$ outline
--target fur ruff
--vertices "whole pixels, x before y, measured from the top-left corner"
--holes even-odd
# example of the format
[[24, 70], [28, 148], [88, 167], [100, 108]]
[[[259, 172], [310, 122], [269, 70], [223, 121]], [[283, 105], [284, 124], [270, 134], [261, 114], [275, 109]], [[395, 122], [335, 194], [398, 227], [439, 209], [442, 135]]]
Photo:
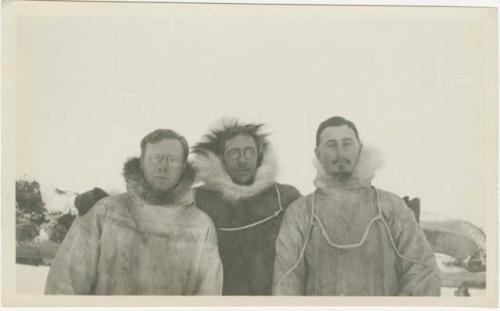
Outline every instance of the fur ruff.
[[314, 164], [317, 170], [317, 174], [314, 180], [314, 184], [318, 189], [337, 188], [360, 188], [370, 186], [372, 181], [375, 176], [375, 171], [384, 164], [378, 151], [372, 147], [368, 147], [364, 146], [357, 166], [352, 176], [347, 183], [342, 183], [337, 180], [327, 173], [323, 166], [319, 161], [315, 155], [314, 158]]
[[[260, 132], [264, 124], [247, 124], [239, 123], [237, 119], [231, 118], [222, 118], [214, 124], [202, 140], [193, 147], [194, 156], [191, 162], [196, 172], [197, 179], [204, 183], [204, 188], [220, 193], [223, 199], [233, 203], [239, 200], [255, 196], [274, 184], [277, 170], [277, 164], [271, 148], [267, 139], [267, 134]], [[242, 129], [254, 134], [257, 145], [261, 152], [254, 181], [251, 185], [239, 185], [233, 182], [226, 170], [219, 154], [219, 148], [222, 141], [227, 137]]]
[[251, 185], [239, 185], [233, 182], [231, 178], [228, 174], [220, 158], [212, 152], [208, 151], [196, 155], [192, 160], [192, 165], [195, 169], [197, 174], [197, 178], [204, 183], [206, 188], [221, 193], [223, 198], [231, 202], [235, 202], [242, 199], [254, 196], [266, 189], [274, 184], [277, 170], [277, 166], [276, 161], [271, 149], [268, 145], [264, 152], [262, 164], [257, 169], [254, 181]]
[[123, 175], [125, 179], [127, 191], [134, 196], [143, 201], [149, 204], [156, 205], [161, 205], [188, 204], [193, 201], [192, 188], [194, 181], [195, 174], [193, 168], [188, 164], [179, 181], [174, 187], [160, 196], [154, 195], [143, 176], [139, 158], [135, 157], [126, 161], [123, 168]]

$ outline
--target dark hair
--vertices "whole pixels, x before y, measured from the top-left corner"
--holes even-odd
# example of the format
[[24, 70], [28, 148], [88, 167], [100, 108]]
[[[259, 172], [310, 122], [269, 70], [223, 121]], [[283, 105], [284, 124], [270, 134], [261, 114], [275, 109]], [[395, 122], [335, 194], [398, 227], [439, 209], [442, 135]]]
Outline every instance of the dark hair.
[[158, 129], [146, 135], [140, 142], [141, 152], [141, 159], [143, 158], [145, 151], [147, 143], [156, 143], [162, 140], [167, 139], [172, 139], [177, 140], [180, 142], [183, 149], [184, 156], [184, 160], [188, 159], [187, 158], [189, 153], [189, 149], [187, 141], [183, 136], [172, 130], [168, 129]]
[[346, 125], [347, 126], [354, 131], [356, 137], [358, 141], [359, 142], [360, 142], [359, 135], [358, 131], [354, 123], [342, 117], [338, 116], [334, 116], [322, 122], [319, 126], [316, 132], [316, 147], [319, 146], [320, 140], [320, 135], [322, 134], [323, 130], [327, 128], [328, 127], [334, 127]]
[[211, 131], [205, 136], [203, 141], [196, 144], [193, 148], [193, 152], [202, 154], [206, 151], [209, 151], [220, 156], [224, 154], [225, 143], [236, 136], [241, 135], [252, 137], [255, 142], [259, 156], [258, 159], [258, 166], [262, 162], [263, 152], [265, 150], [267, 143], [266, 138], [268, 134], [261, 133], [261, 130], [264, 124], [240, 124], [237, 119], [235, 119], [223, 124], [221, 128], [215, 129]]
[[225, 145], [227, 141], [239, 135], [251, 137], [254, 141], [257, 149], [260, 152], [263, 148], [264, 143], [263, 139], [256, 134], [258, 128], [250, 125], [245, 126], [235, 127], [227, 132], [222, 137], [219, 144], [218, 149], [218, 154], [223, 155], [225, 150]]

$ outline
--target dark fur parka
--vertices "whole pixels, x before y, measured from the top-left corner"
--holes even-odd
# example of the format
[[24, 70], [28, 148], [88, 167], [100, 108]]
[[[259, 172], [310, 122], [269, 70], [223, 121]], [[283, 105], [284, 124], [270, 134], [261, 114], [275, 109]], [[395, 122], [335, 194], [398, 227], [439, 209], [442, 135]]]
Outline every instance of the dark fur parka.
[[[197, 207], [209, 215], [216, 226], [220, 253], [224, 271], [223, 295], [271, 295], [273, 268], [275, 253], [275, 241], [279, 231], [283, 212], [280, 212], [280, 201], [282, 210], [301, 196], [298, 190], [292, 186], [275, 183], [277, 167], [272, 151], [267, 140], [261, 135], [263, 150], [261, 163], [257, 170], [254, 182], [250, 185], [239, 185], [233, 182], [226, 171], [219, 155], [212, 150], [203, 146], [217, 145], [226, 132], [232, 130], [230, 126], [223, 126], [211, 131], [216, 135], [207, 135], [204, 144], [198, 144], [198, 152], [192, 162], [198, 178], [205, 184], [195, 189], [195, 200]], [[270, 220], [249, 228], [244, 227], [274, 215]], [[257, 132], [261, 126], [255, 126]]]

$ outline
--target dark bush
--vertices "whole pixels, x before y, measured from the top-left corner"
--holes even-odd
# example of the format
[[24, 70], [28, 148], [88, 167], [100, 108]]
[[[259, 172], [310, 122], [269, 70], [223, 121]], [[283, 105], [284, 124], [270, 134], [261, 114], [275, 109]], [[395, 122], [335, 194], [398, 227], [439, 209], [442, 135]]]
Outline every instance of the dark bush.
[[40, 191], [40, 187], [39, 183], [35, 181], [31, 182], [27, 181], [19, 180], [16, 183], [16, 209], [19, 209], [20, 212], [26, 214], [35, 215], [34, 219], [38, 219], [38, 215], [42, 215], [46, 210], [43, 203]]
[[16, 225], [16, 241], [28, 241], [33, 239], [39, 235], [39, 227], [36, 225], [32, 223], [26, 222], [28, 223], [20, 223]]

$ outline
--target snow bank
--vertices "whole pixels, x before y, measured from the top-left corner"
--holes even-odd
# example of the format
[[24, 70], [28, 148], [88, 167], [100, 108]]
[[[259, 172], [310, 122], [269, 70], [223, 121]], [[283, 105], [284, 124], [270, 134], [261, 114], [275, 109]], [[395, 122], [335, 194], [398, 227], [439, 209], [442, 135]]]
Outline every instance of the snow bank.
[[49, 267], [45, 266], [34, 266], [28, 265], [16, 264], [16, 287], [17, 293], [22, 294], [29, 294], [42, 295], [44, 292], [45, 284], [49, 270]]
[[60, 212], [64, 214], [69, 213], [73, 215], [77, 215], [78, 213], [77, 209], [74, 206], [74, 200], [78, 194], [74, 192], [62, 190], [52, 187], [45, 187], [41, 184], [41, 193], [42, 199], [45, 204], [45, 207], [49, 213]]

